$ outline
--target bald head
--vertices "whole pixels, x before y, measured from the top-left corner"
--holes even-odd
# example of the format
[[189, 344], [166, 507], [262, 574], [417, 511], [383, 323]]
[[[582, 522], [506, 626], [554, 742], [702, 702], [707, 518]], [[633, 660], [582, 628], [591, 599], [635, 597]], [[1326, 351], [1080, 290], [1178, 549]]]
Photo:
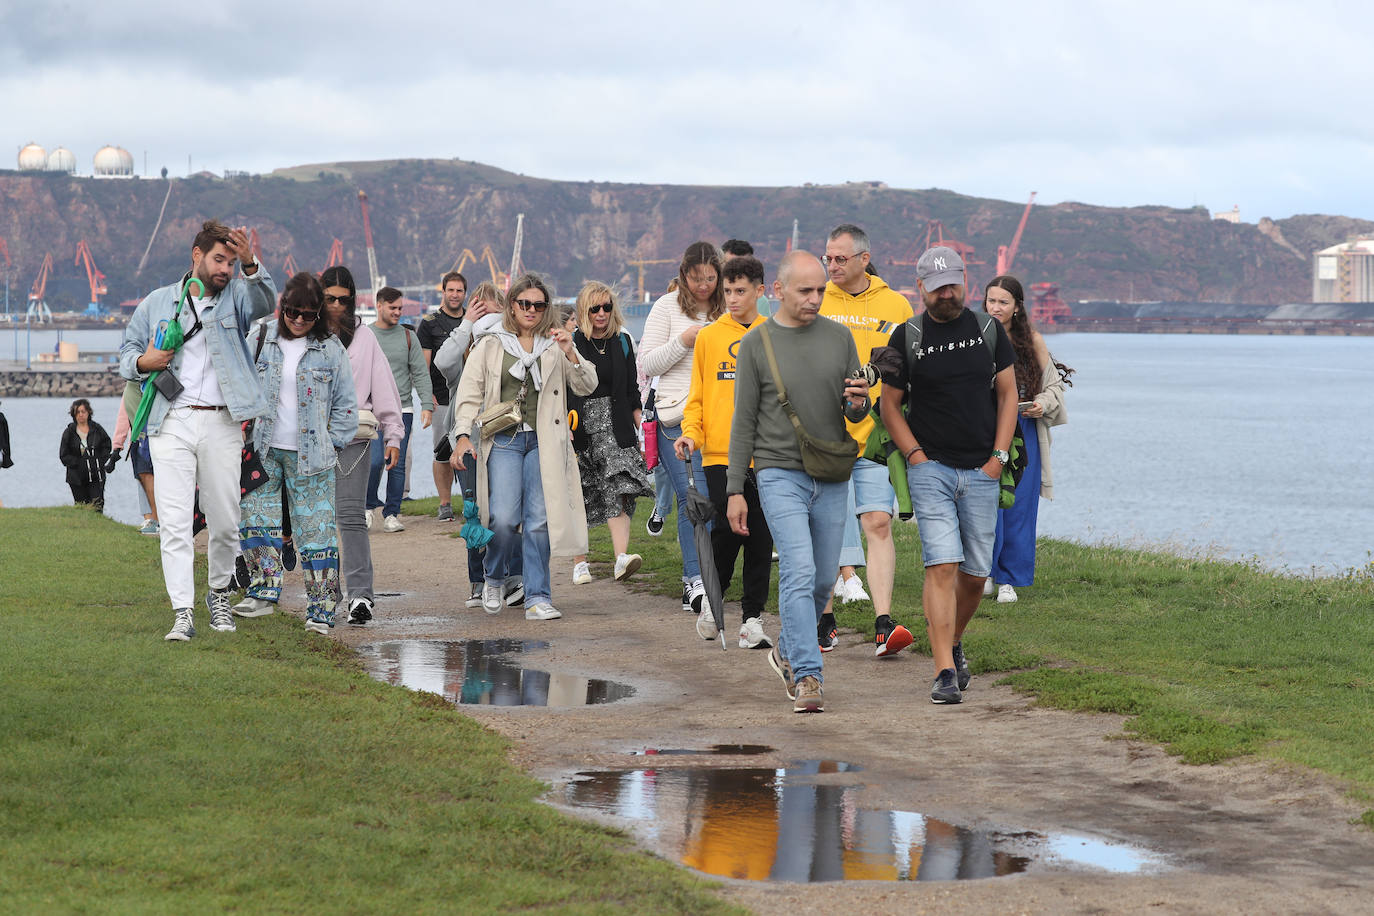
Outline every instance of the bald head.
[[826, 273], [820, 261], [811, 253], [803, 251], [793, 251], [784, 256], [780, 264], [774, 286], [775, 294], [781, 302], [774, 317], [780, 324], [792, 327], [810, 325], [818, 315], [826, 283]]
[[777, 283], [786, 285], [793, 271], [797, 269], [799, 265], [812, 265], [824, 275], [824, 269], [819, 260], [809, 252], [801, 250], [796, 250], [785, 254], [780, 263], [777, 275]]

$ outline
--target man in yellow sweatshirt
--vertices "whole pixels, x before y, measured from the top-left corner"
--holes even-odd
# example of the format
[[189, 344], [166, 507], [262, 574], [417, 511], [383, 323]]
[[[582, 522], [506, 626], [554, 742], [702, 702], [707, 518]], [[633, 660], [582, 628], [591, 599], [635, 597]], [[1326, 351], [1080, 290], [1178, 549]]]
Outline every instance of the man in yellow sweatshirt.
[[[856, 463], [850, 482], [849, 506], [835, 591], [845, 602], [868, 597], [853, 567], [864, 564], [864, 551], [858, 535], [861, 524], [868, 543], [867, 565], [875, 617], [876, 657], [894, 655], [913, 641], [906, 627], [892, 623], [890, 614], [896, 559], [891, 527], [896, 497], [885, 466], [861, 457]], [[892, 331], [913, 317], [913, 311], [907, 299], [870, 271], [870, 242], [865, 232], [854, 224], [841, 224], [829, 233], [824, 260], [829, 277], [819, 314], [847, 326], [853, 335], [860, 360], [867, 363], [874, 348], [886, 346]], [[823, 652], [833, 648], [836, 625], [831, 605], [826, 605], [817, 634]], [[847, 423], [848, 432], [858, 443], [861, 455], [876, 424], [870, 416], [857, 423]], [[875, 383], [869, 390], [875, 403], [882, 387]]]
[[[768, 596], [772, 565], [772, 537], [763, 514], [752, 470], [745, 476], [744, 493], [748, 507], [748, 537], [737, 536], [725, 520], [727, 467], [734, 407], [736, 362], [739, 345], [745, 334], [767, 319], [758, 314], [757, 302], [765, 292], [763, 264], [752, 256], [736, 256], [725, 262], [720, 280], [727, 312], [699, 331], [694, 346], [692, 376], [683, 418], [682, 435], [674, 444], [679, 457], [686, 460], [692, 451], [700, 450], [709, 494], [718, 514], [711, 531], [714, 559], [723, 590], [728, 588], [741, 547], [744, 552], [742, 608], [742, 622], [739, 632], [739, 647], [770, 649], [773, 642], [764, 634], [760, 618]], [[716, 631], [708, 613], [698, 618], [698, 632], [704, 639], [715, 639]]]

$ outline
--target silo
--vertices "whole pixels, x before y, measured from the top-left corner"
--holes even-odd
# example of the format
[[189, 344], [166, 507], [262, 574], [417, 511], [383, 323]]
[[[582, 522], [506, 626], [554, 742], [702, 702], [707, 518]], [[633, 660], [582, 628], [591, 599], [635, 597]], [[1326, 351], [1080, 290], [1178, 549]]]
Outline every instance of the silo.
[[45, 170], [47, 166], [47, 154], [44, 148], [34, 143], [30, 143], [20, 150], [18, 156], [18, 168], [22, 171], [38, 171]]
[[64, 147], [60, 146], [48, 154], [46, 167], [49, 172], [60, 172], [70, 174], [76, 172], [76, 159], [72, 152]]

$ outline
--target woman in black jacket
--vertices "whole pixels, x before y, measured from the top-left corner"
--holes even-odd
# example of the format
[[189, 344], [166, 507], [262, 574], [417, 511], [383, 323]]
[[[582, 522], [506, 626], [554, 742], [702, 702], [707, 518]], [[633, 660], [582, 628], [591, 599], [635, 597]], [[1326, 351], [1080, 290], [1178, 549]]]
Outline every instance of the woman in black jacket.
[[76, 504], [91, 504], [98, 511], [103, 511], [104, 499], [105, 465], [112, 452], [112, 441], [106, 430], [93, 420], [90, 402], [85, 397], [74, 401], [69, 410], [73, 421], [62, 434], [59, 457], [66, 470], [66, 479]]
[[[572, 337], [580, 355], [596, 367], [599, 386], [578, 405], [578, 420], [574, 435], [588, 527], [607, 523], [616, 557], [614, 579], [622, 580], [637, 570], [643, 561], [638, 554], [628, 554], [630, 526], [636, 498], [654, 496], [637, 434], [642, 416], [635, 351], [613, 291], [603, 283], [589, 282], [580, 290], [576, 307], [577, 332]], [[574, 584], [591, 583], [592, 577], [585, 556], [576, 558], [573, 576]]]

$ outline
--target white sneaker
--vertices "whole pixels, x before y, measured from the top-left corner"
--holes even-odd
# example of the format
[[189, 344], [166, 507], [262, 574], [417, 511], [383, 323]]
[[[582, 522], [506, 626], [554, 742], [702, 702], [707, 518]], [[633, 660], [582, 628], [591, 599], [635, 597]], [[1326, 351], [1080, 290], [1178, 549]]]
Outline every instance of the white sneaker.
[[393, 533], [405, 530], [405, 526], [402, 524], [397, 516], [388, 516], [384, 518], [383, 531]]
[[844, 579], [842, 574], [837, 577], [836, 582], [832, 590], [832, 595], [843, 599], [844, 593]]
[[709, 601], [703, 599], [702, 605], [704, 610], [698, 614], [696, 624], [696, 631], [703, 639], [713, 641], [717, 638], [719, 632], [717, 628], [712, 614], [709, 608]]
[[175, 610], [175, 619], [173, 627], [163, 638], [167, 641], [187, 641], [194, 637], [195, 633], [192, 609], [184, 608]]
[[751, 617], [744, 621], [739, 630], [739, 648], [745, 649], [772, 648], [772, 643], [763, 630], [760, 619], [756, 617]]
[[578, 585], [590, 584], [593, 580], [588, 563], [584, 561], [576, 564], [574, 568], [572, 578], [573, 584]]
[[370, 530], [372, 527], [374, 519], [374, 509], [365, 509], [365, 527]]
[[305, 621], [305, 628], [310, 631], [326, 635], [330, 633], [330, 626], [325, 622], [307, 618]]
[[861, 578], [857, 574], [843, 581], [841, 591], [842, 603], [871, 600], [869, 595], [865, 590]]
[[996, 592], [996, 588], [990, 576], [985, 579], [982, 593], [984, 597], [992, 597]]
[[481, 602], [485, 612], [491, 615], [499, 614], [503, 605], [503, 590], [502, 585], [496, 585], [484, 584]]
[[245, 597], [242, 601], [232, 607], [232, 613], [240, 617], [251, 618], [269, 615], [274, 612], [275, 604], [267, 600], [250, 597]]
[[525, 620], [549, 620], [561, 618], [562, 616], [561, 612], [548, 603], [540, 602], [530, 607], [525, 610]]
[[997, 600], [998, 603], [1015, 603], [1018, 599], [1017, 594], [1013, 587], [1009, 584], [1003, 584], [998, 587]]
[[621, 580], [627, 578], [639, 569], [642, 564], [642, 556], [635, 554], [620, 554], [617, 558], [614, 570], [614, 579]]

